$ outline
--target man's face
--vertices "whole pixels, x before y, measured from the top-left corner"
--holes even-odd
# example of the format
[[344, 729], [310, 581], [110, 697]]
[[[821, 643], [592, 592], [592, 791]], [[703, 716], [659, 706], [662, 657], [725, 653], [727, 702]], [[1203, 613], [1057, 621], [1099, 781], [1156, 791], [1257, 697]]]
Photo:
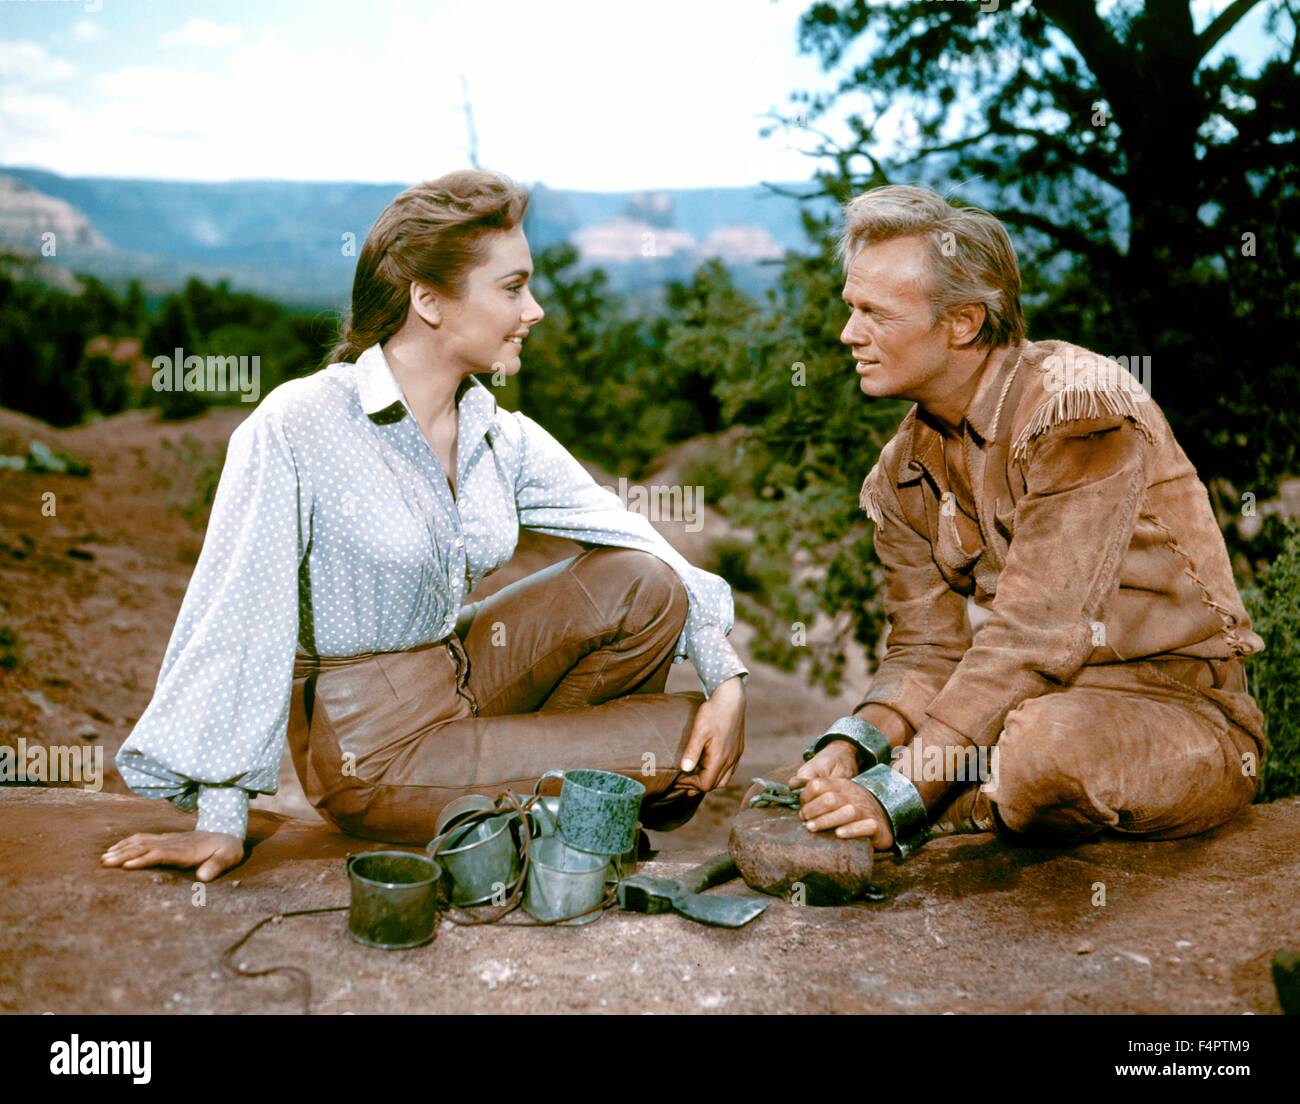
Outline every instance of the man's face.
[[852, 312], [839, 340], [852, 349], [863, 394], [875, 397], [899, 397], [920, 402], [942, 391], [938, 384], [948, 363], [950, 329], [943, 320], [933, 321], [926, 291], [928, 279], [926, 263], [927, 242], [920, 236], [908, 236], [866, 245], [851, 262], [842, 295]]
[[489, 236], [485, 262], [468, 273], [463, 296], [458, 300], [442, 299], [444, 336], [449, 352], [474, 372], [504, 371], [508, 376], [519, 372], [522, 343], [529, 329], [543, 318], [544, 312], [533, 296], [529, 284], [533, 268], [529, 246], [521, 229], [494, 233]]

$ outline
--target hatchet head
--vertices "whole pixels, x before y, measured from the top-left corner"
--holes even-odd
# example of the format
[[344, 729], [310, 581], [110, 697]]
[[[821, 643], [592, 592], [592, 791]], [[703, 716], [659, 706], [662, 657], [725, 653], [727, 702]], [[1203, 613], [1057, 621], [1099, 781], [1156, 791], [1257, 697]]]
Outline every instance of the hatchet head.
[[681, 892], [681, 885], [677, 880], [648, 874], [636, 874], [619, 881], [617, 894], [619, 907], [624, 910], [652, 914], [672, 911], [674, 898]]

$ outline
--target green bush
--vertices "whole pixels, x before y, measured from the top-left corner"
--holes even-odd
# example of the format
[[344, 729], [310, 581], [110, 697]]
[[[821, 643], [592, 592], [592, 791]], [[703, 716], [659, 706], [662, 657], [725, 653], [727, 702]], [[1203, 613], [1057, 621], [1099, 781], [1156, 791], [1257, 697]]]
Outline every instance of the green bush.
[[1250, 688], [1265, 717], [1269, 747], [1260, 771], [1258, 801], [1268, 801], [1300, 793], [1300, 658], [1295, 642], [1300, 638], [1300, 525], [1294, 520], [1276, 523], [1286, 531], [1281, 553], [1267, 569], [1260, 584], [1242, 592], [1256, 632], [1265, 640], [1265, 651], [1247, 660]]
[[166, 296], [153, 311], [146, 311], [139, 285], [133, 282], [120, 300], [100, 280], [82, 275], [80, 295], [0, 269], [0, 406], [22, 411], [57, 426], [75, 425], [94, 415], [112, 415], [136, 404], [159, 407], [163, 418], [182, 419], [202, 413], [211, 402], [243, 403], [239, 392], [210, 395], [202, 392], [146, 390], [139, 396], [129, 382], [130, 365], [100, 353], [86, 354], [89, 343], [96, 337], [139, 337], [146, 361], [182, 349], [185, 356], [257, 356], [259, 399], [286, 380], [315, 370], [334, 334], [320, 314], [291, 310], [271, 301], [230, 290], [224, 281], [212, 287], [192, 278], [182, 290]]

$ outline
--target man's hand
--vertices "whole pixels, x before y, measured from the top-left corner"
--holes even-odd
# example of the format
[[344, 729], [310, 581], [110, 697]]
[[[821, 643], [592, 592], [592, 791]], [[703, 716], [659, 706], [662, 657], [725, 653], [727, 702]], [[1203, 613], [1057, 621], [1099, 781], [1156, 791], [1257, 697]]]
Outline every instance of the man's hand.
[[699, 706], [680, 767], [685, 776], [678, 780], [679, 786], [705, 793], [729, 783], [744, 750], [745, 697], [741, 676], [734, 676], [718, 685], [708, 699]]
[[803, 765], [787, 780], [787, 784], [794, 788], [815, 778], [851, 778], [859, 773], [857, 750], [852, 744], [844, 740], [836, 740], [831, 742]]
[[107, 866], [120, 866], [133, 869], [159, 865], [190, 867], [198, 866], [197, 879], [206, 882], [244, 861], [244, 842], [237, 837], [222, 833], [190, 831], [158, 834], [136, 833], [118, 842], [102, 854], [101, 863]]
[[854, 838], [868, 839], [875, 850], [889, 850], [894, 842], [888, 818], [874, 796], [848, 778], [819, 776], [811, 779], [802, 789], [800, 815], [809, 831], [835, 830], [836, 837], [847, 839]]

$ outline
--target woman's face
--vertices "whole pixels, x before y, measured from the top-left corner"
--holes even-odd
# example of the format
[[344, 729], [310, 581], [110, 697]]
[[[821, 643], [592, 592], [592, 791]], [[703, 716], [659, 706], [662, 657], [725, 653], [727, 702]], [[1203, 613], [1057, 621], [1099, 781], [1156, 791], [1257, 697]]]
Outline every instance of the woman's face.
[[533, 296], [529, 285], [533, 270], [532, 259], [527, 241], [521, 229], [491, 233], [487, 239], [487, 255], [484, 263], [469, 273], [463, 295], [455, 300], [439, 299], [442, 323], [439, 329], [445, 353], [460, 364], [467, 373], [504, 371], [509, 376], [520, 370], [522, 344], [530, 328], [544, 318], [544, 312]]

